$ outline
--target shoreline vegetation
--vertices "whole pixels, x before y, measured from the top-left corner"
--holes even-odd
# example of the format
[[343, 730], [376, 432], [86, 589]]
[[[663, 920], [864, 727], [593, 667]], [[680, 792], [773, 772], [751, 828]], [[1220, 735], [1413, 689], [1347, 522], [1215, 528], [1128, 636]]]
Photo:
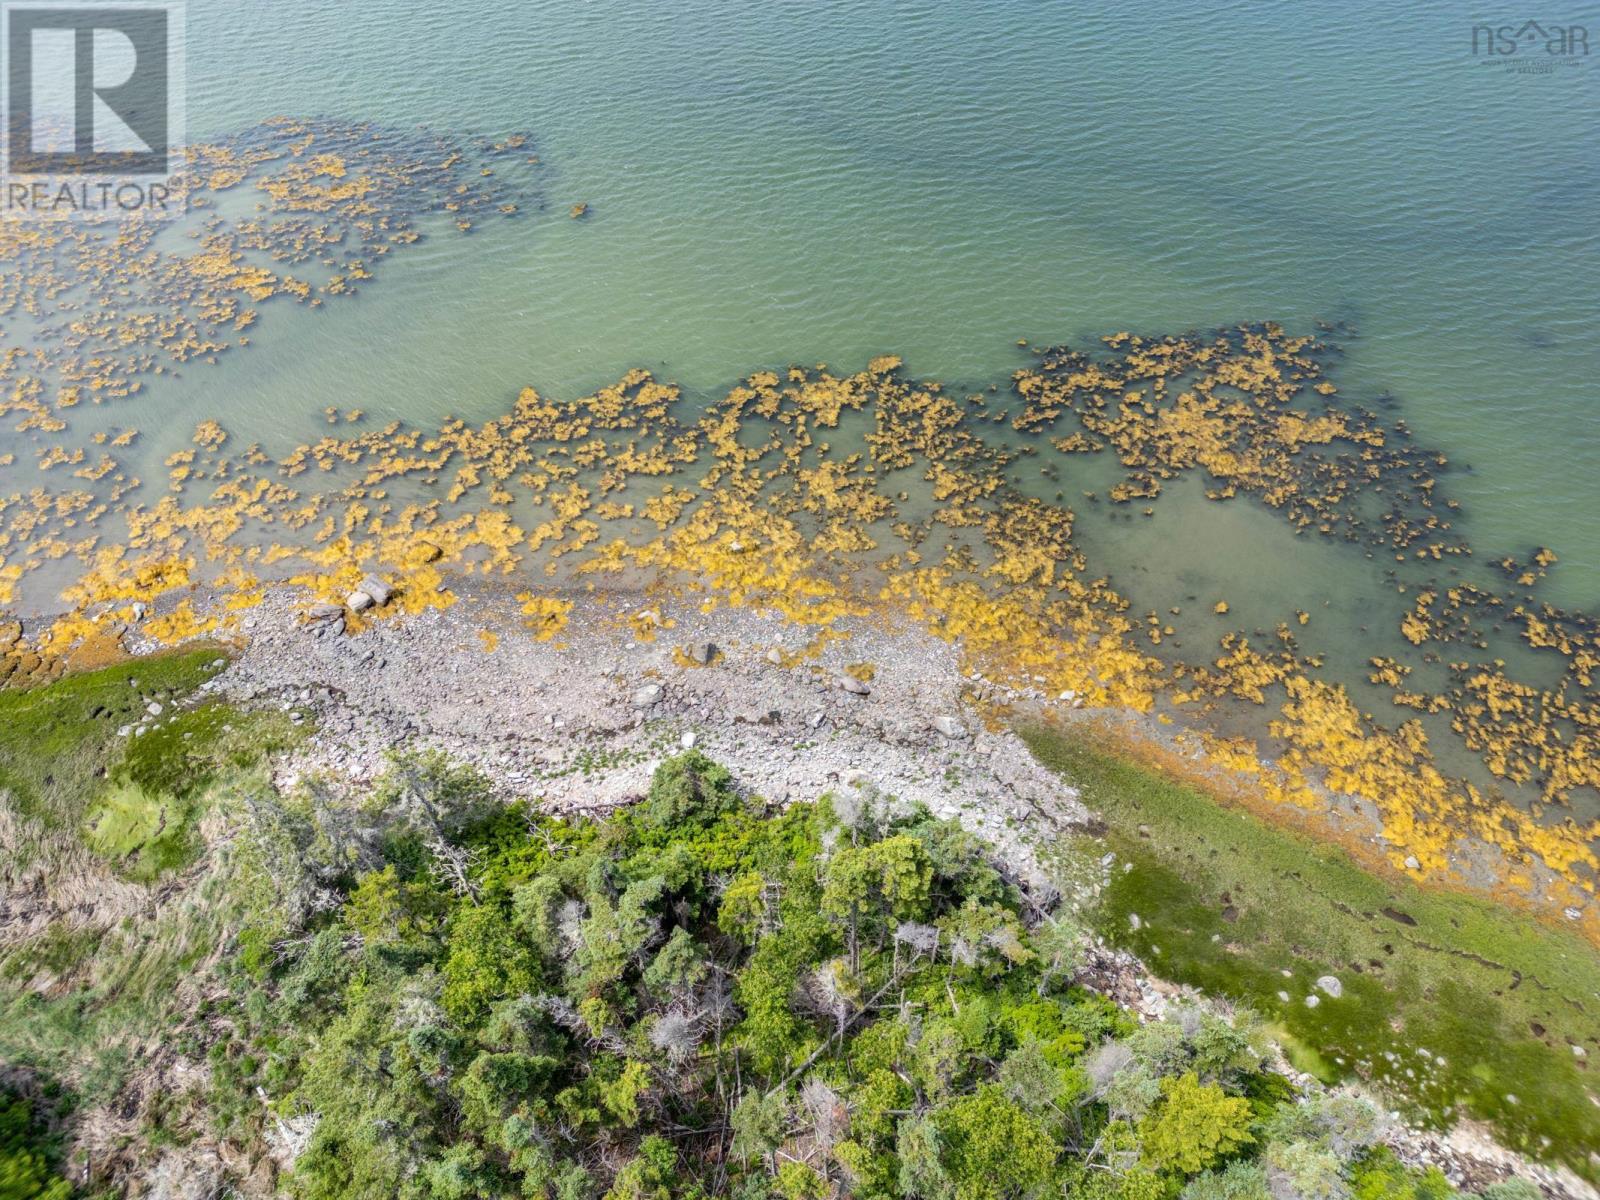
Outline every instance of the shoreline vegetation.
[[[1126, 742], [1071, 725], [1064, 732], [1037, 724], [1021, 731], [1032, 753], [1079, 788], [1083, 801], [1108, 821], [1107, 841], [1129, 871], [1114, 878], [1103, 900], [1101, 929], [1113, 943], [1138, 953], [1154, 971], [1214, 995], [1243, 997], [1277, 1021], [1297, 1065], [1327, 1080], [1354, 1071], [1406, 1095], [1413, 1118], [1439, 1125], [1466, 1114], [1490, 1122], [1523, 1146], [1595, 1144], [1600, 1124], [1585, 1066], [1600, 1034], [1600, 970], [1589, 943], [1567, 928], [1510, 912], [1480, 896], [1420, 887], [1394, 872], [1378, 877], [1360, 866], [1342, 849], [1271, 825], [1184, 780], [1144, 764]], [[1351, 1004], [1330, 1004], [1315, 980], [1332, 977]], [[1540, 1099], [1530, 1106], [1521, 1094], [1536, 1080]]]
[[[313, 1011], [343, 1022], [339, 1036], [366, 1037], [391, 1018], [352, 1007], [373, 1002], [356, 983], [380, 925], [383, 969], [412, 980], [389, 985], [386, 1003], [475, 978], [483, 1014], [516, 990], [500, 975], [525, 952], [476, 944], [477, 967], [453, 966], [461, 935], [451, 904], [470, 903], [475, 911], [491, 892], [517, 912], [514, 886], [493, 881], [560, 863], [569, 841], [576, 853], [622, 839], [666, 837], [640, 863], [669, 861], [674, 838], [777, 836], [795, 864], [792, 841], [811, 818], [812, 800], [833, 820], [847, 801], [864, 835], [863, 851], [895, 840], [897, 821], [916, 824], [916, 778], [895, 776], [892, 752], [901, 744], [937, 785], [928, 793], [945, 817], [982, 832], [963, 862], [1001, 859], [998, 922], [971, 936], [982, 949], [970, 967], [939, 961], [940, 982], [919, 1002], [962, 1027], [962, 1012], [977, 1005], [999, 1042], [973, 1052], [956, 1029], [951, 1061], [967, 1063], [952, 1076], [943, 1101], [909, 1058], [883, 1061], [913, 1099], [885, 1103], [928, 1115], [938, 1170], [961, 1174], [960, 1137], [941, 1106], [986, 1104], [982, 1121], [1011, 1122], [1033, 1146], [1033, 1128], [1000, 1102], [1021, 1062], [1003, 1070], [1011, 1056], [1036, 1043], [1051, 1070], [1028, 1069], [1088, 1090], [1057, 1092], [1042, 1110], [1022, 1106], [1049, 1138], [1018, 1191], [965, 1190], [952, 1178], [955, 1195], [1025, 1194], [1065, 1182], [1075, 1195], [1172, 1195], [1213, 1169], [1228, 1171], [1235, 1196], [1265, 1185], [1272, 1170], [1332, 1170], [1333, 1195], [1442, 1196], [1443, 1176], [1431, 1182], [1323, 1127], [1320, 1105], [1384, 1123], [1346, 1100], [1313, 1100], [1309, 1108], [1287, 1107], [1294, 1086], [1320, 1094], [1318, 1079], [1367, 1079], [1419, 1129], [1467, 1119], [1483, 1122], [1496, 1138], [1550, 1165], [1592, 1174], [1597, 1109], [1583, 1084], [1588, 1049], [1600, 1051], [1600, 1031], [1592, 1028], [1600, 967], [1571, 930], [1546, 931], [1485, 901], [1425, 890], [1358, 871], [1337, 849], [1292, 837], [1127, 759], [1113, 758], [1086, 736], [1081, 710], [1065, 706], [1063, 733], [1025, 722], [1023, 712], [1038, 701], [953, 671], [963, 691], [941, 692], [938, 669], [920, 656], [942, 643], [914, 633], [874, 633], [866, 626], [789, 666], [771, 662], [771, 646], [796, 644], [786, 623], [738, 611], [655, 604], [639, 621], [638, 595], [606, 618], [575, 613], [563, 636], [571, 644], [517, 637], [520, 603], [464, 594], [459, 605], [373, 624], [356, 639], [303, 626], [304, 602], [277, 590], [256, 611], [257, 624], [233, 646], [142, 655], [34, 688], [5, 690], [0, 785], [7, 796], [7, 845], [16, 848], [6, 882], [13, 916], [0, 956], [0, 1054], [17, 1070], [58, 1151], [84, 1152], [98, 1178], [128, 1177], [166, 1165], [199, 1179], [255, 1172], [256, 1190], [316, 1141], [306, 1114], [333, 1103], [307, 1079], [331, 1069], [288, 1049]], [[624, 1004], [619, 993], [605, 1001], [614, 1015], [581, 1014], [587, 984], [572, 992], [571, 1027], [558, 1037], [619, 1061], [589, 1064], [578, 1075], [600, 1090], [576, 1109], [539, 1109], [528, 1146], [497, 1146], [491, 1121], [447, 1164], [418, 1166], [437, 1186], [493, 1195], [482, 1173], [545, 1160], [526, 1158], [554, 1129], [611, 1149], [604, 1163], [577, 1160], [598, 1192], [626, 1186], [683, 1195], [695, 1180], [711, 1194], [756, 1162], [776, 1194], [825, 1195], [834, 1185], [898, 1195], [911, 1146], [900, 1142], [902, 1116], [841, 1157], [833, 1152], [865, 1116], [865, 1048], [853, 1048], [838, 1065], [833, 1052], [859, 1034], [851, 1014], [884, 1009], [879, 974], [918, 951], [897, 939], [902, 917], [882, 916], [870, 950], [858, 934], [852, 968], [848, 923], [815, 935], [834, 947], [795, 976], [804, 982], [779, 1022], [798, 1040], [770, 1065], [770, 1084], [788, 1076], [820, 1047], [814, 1063], [838, 1110], [832, 1140], [793, 1142], [798, 1123], [818, 1114], [803, 1098], [806, 1073], [788, 1080], [784, 1103], [760, 1118], [775, 1150], [751, 1152], [734, 1169], [726, 1146], [696, 1168], [677, 1135], [665, 1132], [672, 1155], [644, 1139], [667, 1108], [684, 1100], [666, 1083], [675, 1051], [651, 1041], [649, 1022], [608, 1051], [611, 1022], [666, 1002], [656, 1025], [682, 1007], [649, 986]], [[1093, 1084], [1096, 1071], [1142, 1078], [1138, 1046], [1167, 1034], [1138, 1032], [1116, 1005], [1095, 1008], [1098, 1033], [1068, 1038], [1075, 1015], [1060, 1030], [1016, 1027], [1005, 1006], [1091, 988], [1112, 947], [1135, 952], [1155, 976], [1195, 987], [1148, 1006], [1136, 1005], [1142, 1030], [1172, 1029], [1172, 1053], [1193, 1066], [1195, 1020], [1233, 1047], [1280, 1045], [1293, 1065], [1288, 1076], [1155, 1070], [1148, 1099], [1113, 1116], [1112, 1083]], [[572, 722], [566, 730], [526, 713], [547, 776], [503, 791], [489, 754], [477, 765], [437, 755], [415, 759], [416, 746], [465, 748], [478, 726], [469, 723], [406, 733], [406, 721], [440, 707], [448, 677], [493, 677], [496, 693], [551, 692], [540, 711]], [[1231, 1111], [1250, 1143], [1214, 1131], [1159, 1170], [1139, 1146], [1172, 1088], [1202, 1106], [1202, 1124]], [[349, 1187], [394, 1150], [361, 1149], [325, 1133], [307, 1189]], [[530, 1102], [550, 1066], [526, 1078], [496, 1076], [511, 1060], [494, 1056], [562, 1056], [497, 1042], [475, 1075], [468, 1060], [428, 1060], [477, 1090], [495, 1080]], [[686, 729], [735, 775], [709, 786], [650, 783], [653, 765], [681, 752]], [[1062, 792], [1055, 817], [1044, 794], [1005, 772], [1026, 753], [1010, 734], [985, 734], [983, 715], [1018, 722], [1028, 748], [1078, 791]], [[1012, 965], [1055, 961], [1041, 954], [1042, 928], [1072, 929], [1077, 964], [1058, 985], [1005, 983]], [[1388, 1138], [1415, 1162], [1438, 1161], [1476, 1191], [1506, 1173], [1489, 1157], [1456, 1149], [1414, 1157], [1420, 1133]], [[781, 789], [754, 772], [789, 746], [822, 757], [834, 783]], [[670, 926], [694, 931], [665, 894], [648, 903], [652, 930], [637, 965], [618, 968], [638, 988]], [[352, 712], [385, 708], [388, 691], [362, 691], [362, 681], [393, 682], [414, 693], [411, 706], [375, 731], [342, 724]], [[709, 893], [709, 880], [672, 894], [721, 912], [738, 882], [744, 859], [731, 860]], [[731, 971], [733, 1010], [749, 1021], [753, 1000], [739, 988], [740, 970], [729, 957], [701, 943], [695, 952]], [[1583, 1183], [1523, 1163], [1523, 1173], [1556, 1194], [1586, 1195]], [[382, 750], [357, 760], [337, 757], [352, 745], [401, 746], [414, 755], [399, 772]], [[948, 907], [903, 918], [932, 928], [966, 910], [951, 876]], [[1111, 1154], [1116, 1170], [1062, 1176], [1075, 1154]], [[686, 797], [684, 810], [641, 836], [665, 791]], [[435, 1117], [411, 1111], [408, 1153], [423, 1154]], [[495, 796], [566, 797], [538, 819]], [[572, 671], [618, 692], [614, 714], [591, 702]], [[71, 900], [91, 888], [96, 913], [74, 931]], [[995, 800], [973, 791], [973, 764], [999, 778]], [[621, 921], [632, 867], [606, 884]], [[708, 975], [681, 996], [697, 1023]], [[295, 1018], [250, 996], [295, 996]], [[18, 887], [44, 885], [47, 904], [19, 903]], [[483, 729], [504, 727], [510, 711], [486, 706]], [[1271, 1145], [1310, 1140], [1276, 1167]], [[480, 831], [463, 841], [416, 822]], [[170, 1026], [179, 1032], [153, 1053], [146, 1038]], [[554, 1020], [556, 1009], [523, 1015], [524, 1029]], [[417, 953], [441, 954], [423, 985]], [[750, 913], [767, 912], [766, 883], [754, 890]], [[453, 826], [444, 811], [457, 803], [475, 816]], [[911, 891], [921, 897], [921, 860], [911, 862]], [[950, 718], [966, 726], [957, 738], [937, 731]], [[901, 727], [909, 704], [918, 717], [915, 735]], [[137, 1116], [108, 1122], [113, 1101]], [[771, 679], [802, 690], [797, 697], [773, 692]], [[722, 854], [696, 841], [693, 861]], [[1134, 1036], [1133, 1055], [1104, 1049]], [[708, 791], [719, 814], [695, 813]], [[998, 796], [1025, 798], [1007, 815]], [[455, 1055], [449, 1038], [427, 1053]], [[813, 707], [826, 714], [815, 726], [803, 714]], [[1113, 1055], [1120, 1066], [1097, 1065], [1096, 1054]], [[745, 694], [752, 676], [769, 690]], [[1238, 1096], [1247, 1108], [1231, 1110], [1222, 1101]], [[842, 680], [853, 679], [867, 691], [856, 695]]]

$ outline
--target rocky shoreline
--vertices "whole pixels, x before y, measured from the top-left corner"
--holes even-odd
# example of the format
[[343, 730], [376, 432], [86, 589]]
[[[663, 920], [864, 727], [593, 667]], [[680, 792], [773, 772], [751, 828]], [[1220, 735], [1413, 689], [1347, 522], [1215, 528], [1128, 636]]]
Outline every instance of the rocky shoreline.
[[381, 771], [388, 751], [422, 742], [479, 767], [508, 796], [534, 799], [559, 810], [604, 810], [640, 797], [661, 757], [693, 745], [727, 765], [747, 789], [777, 802], [814, 797], [841, 784], [864, 784], [963, 821], [1000, 846], [1019, 845], [1024, 827], [1083, 828], [1091, 819], [1071, 789], [1033, 759], [1015, 733], [987, 727], [970, 705], [973, 698], [1023, 699], [962, 670], [958, 650], [920, 631], [853, 622], [847, 638], [807, 643], [808, 634], [780, 618], [741, 608], [702, 613], [691, 603], [611, 597], [578, 606], [556, 640], [530, 637], [511, 597], [487, 591], [418, 615], [371, 621], [354, 638], [291, 592], [273, 593], [241, 622], [242, 645], [231, 666], [207, 687], [243, 704], [275, 704], [314, 720], [319, 732], [306, 749], [282, 763], [280, 784], [317, 770], [360, 784]]
[[[559, 636], [542, 639], [529, 631], [513, 596], [489, 586], [461, 590], [450, 606], [345, 623], [347, 614], [384, 608], [382, 579], [343, 605], [315, 601], [292, 589], [275, 589], [240, 619], [237, 654], [203, 690], [243, 705], [278, 707], [317, 732], [277, 767], [277, 783], [286, 789], [309, 777], [352, 793], [382, 772], [388, 753], [401, 748], [434, 747], [481, 769], [503, 794], [564, 812], [603, 811], [641, 797], [660, 759], [694, 745], [727, 766], [741, 788], [776, 802], [805, 800], [841, 787], [871, 788], [957, 819], [998, 847], [1016, 882], [1039, 907], [1087, 905], [1115, 860], [1101, 856], [1100, 877], [1066, 881], [1042, 865], [1038, 851], [1057, 840], [1094, 835], [1098, 821], [1072, 789], [1034, 759], [1014, 732], [983, 716], [995, 704], [1064, 717], [1078, 708], [1075, 699], [997, 684], [962, 666], [959, 650], [914, 627], [867, 620], [846, 621], [842, 636], [816, 637], [778, 616], [730, 606], [706, 612], [692, 600], [627, 593], [580, 594]], [[1465, 1123], [1446, 1134], [1409, 1128], [1396, 1118], [1387, 1141], [1406, 1162], [1438, 1166], [1458, 1186], [1479, 1187], [1516, 1173], [1555, 1197], [1594, 1198], [1596, 1191], [1569, 1171], [1535, 1164], [1502, 1148], [1481, 1128]], [[1192, 992], [1154, 977], [1136, 957], [1100, 944], [1091, 952], [1087, 981], [1145, 1019]], [[1313, 1082], [1283, 1062], [1279, 1069], [1305, 1085]], [[134, 627], [126, 639], [134, 649], [148, 649]]]

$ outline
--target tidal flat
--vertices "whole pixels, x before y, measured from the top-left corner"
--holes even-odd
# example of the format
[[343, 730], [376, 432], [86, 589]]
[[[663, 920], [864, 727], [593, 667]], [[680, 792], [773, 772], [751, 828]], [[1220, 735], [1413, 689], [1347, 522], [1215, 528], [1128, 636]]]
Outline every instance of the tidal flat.
[[[191, 203], [204, 218], [174, 230], [12, 229], [0, 299], [27, 336], [0, 364], [16, 435], [0, 466], [16, 489], [0, 496], [0, 600], [31, 621], [7, 626], [0, 673], [25, 683], [115, 654], [122, 627], [174, 596], [143, 628], [161, 643], [230, 632], [271, 583], [291, 583], [336, 604], [372, 569], [390, 572], [406, 613], [449, 602], [448, 574], [520, 579], [532, 636], [557, 637], [572, 603], [558, 589], [609, 585], [704, 589], [713, 602], [767, 606], [823, 638], [841, 615], [889, 607], [1048, 692], [1181, 723], [1204, 755], [1285, 812], [1355, 803], [1373, 815], [1371, 838], [1397, 870], [1531, 900], [1591, 928], [1600, 862], [1600, 720], [1591, 679], [1600, 659], [1600, 619], [1548, 598], [1556, 548], [1475, 548], [1448, 455], [1417, 440], [1391, 397], [1346, 391], [1340, 367], [1358, 332], [1338, 322], [1298, 331], [1270, 321], [1179, 333], [1114, 332], [1073, 345], [1018, 346], [1019, 365], [1002, 379], [953, 383], [913, 375], [890, 353], [851, 373], [816, 365], [756, 370], [720, 393], [695, 395], [641, 367], [578, 399], [551, 399], [526, 386], [502, 416], [422, 425], [328, 405], [324, 437], [278, 452], [231, 431], [224, 413], [150, 439], [98, 415], [158, 409], [170, 372], [229, 372], [256, 328], [344, 302], [424, 241], [479, 235], [480, 223], [590, 219], [552, 214], [533, 135], [464, 136], [348, 122], [277, 119], [190, 151]], [[228, 595], [202, 616], [181, 592], [198, 584]]]

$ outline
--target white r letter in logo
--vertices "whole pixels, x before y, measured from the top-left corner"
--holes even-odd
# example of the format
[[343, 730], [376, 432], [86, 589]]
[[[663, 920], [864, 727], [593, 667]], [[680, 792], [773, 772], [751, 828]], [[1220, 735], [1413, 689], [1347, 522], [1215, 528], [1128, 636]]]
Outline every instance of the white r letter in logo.
[[95, 28], [93, 32], [93, 151], [98, 152], [140, 152], [152, 150], [101, 97], [100, 93], [120, 88], [132, 79], [138, 60], [137, 50], [128, 35], [119, 29]]

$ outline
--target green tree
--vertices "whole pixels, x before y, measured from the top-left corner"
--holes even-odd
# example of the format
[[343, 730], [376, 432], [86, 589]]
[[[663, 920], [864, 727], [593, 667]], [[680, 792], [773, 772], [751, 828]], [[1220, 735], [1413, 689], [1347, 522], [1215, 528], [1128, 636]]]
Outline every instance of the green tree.
[[640, 823], [647, 829], [658, 832], [673, 831], [683, 826], [706, 826], [718, 817], [737, 808], [738, 800], [729, 771], [696, 749], [667, 759], [654, 772], [646, 799], [639, 811]]
[[366, 873], [352, 892], [344, 910], [344, 921], [370, 945], [413, 942], [436, 931], [445, 900], [429, 884], [402, 881], [392, 863], [379, 870]]
[[52, 1173], [41, 1132], [34, 1121], [31, 1103], [22, 1096], [0, 1092], [0, 1200], [68, 1200], [72, 1190], [68, 1182]]
[[690, 933], [678, 927], [660, 949], [644, 972], [643, 982], [652, 994], [663, 993], [679, 997], [686, 995], [705, 979], [709, 971], [705, 956]]
[[1263, 1157], [1268, 1178], [1275, 1192], [1291, 1194], [1299, 1200], [1347, 1200], [1350, 1192], [1341, 1158], [1326, 1147], [1311, 1142], [1293, 1142], [1269, 1145]]
[[562, 952], [558, 914], [565, 895], [559, 879], [551, 874], [541, 874], [514, 889], [512, 896], [513, 919], [519, 931], [526, 935], [535, 949], [547, 960], [556, 960]]
[[1051, 1111], [1068, 1092], [1068, 1083], [1063, 1074], [1050, 1060], [1039, 1042], [1031, 1041], [1008, 1052], [1001, 1065], [997, 1080], [1009, 1098], [1029, 1112], [1039, 1114]]
[[532, 989], [537, 975], [537, 962], [530, 948], [500, 904], [491, 900], [481, 904], [458, 903], [451, 914], [447, 955], [443, 968], [445, 982], [442, 999], [446, 1012], [468, 1025], [481, 1019], [495, 999]]
[[463, 1115], [469, 1123], [481, 1130], [495, 1130], [512, 1110], [534, 1098], [559, 1064], [553, 1058], [515, 1053], [485, 1053], [478, 1055], [457, 1082], [457, 1092], [461, 1099]]
[[676, 1153], [671, 1144], [657, 1135], [649, 1135], [641, 1141], [638, 1155], [622, 1167], [605, 1196], [605, 1200], [669, 1200], [673, 1196], [676, 1171]]
[[1388, 1147], [1379, 1145], [1355, 1162], [1350, 1171], [1351, 1189], [1356, 1200], [1449, 1200], [1457, 1194], [1441, 1171], [1433, 1166], [1420, 1171], [1402, 1164]]
[[303, 1059], [304, 1076], [291, 1099], [321, 1117], [307, 1149], [295, 1165], [298, 1188], [308, 1200], [389, 1200], [402, 1192], [403, 1185], [441, 1151], [440, 1138], [448, 1128], [436, 1079], [437, 1057], [423, 1062], [409, 1040], [396, 1010], [404, 1001], [424, 998], [407, 992], [401, 980], [389, 973], [354, 978], [342, 998], [342, 1011], [316, 1039]]
[[760, 873], [752, 871], [743, 874], [728, 883], [723, 892], [717, 919], [718, 925], [723, 931], [748, 943], [754, 942], [766, 912], [765, 891], [767, 882]]
[[965, 966], [978, 968], [989, 974], [999, 974], [1015, 966], [1032, 963], [1035, 953], [1028, 947], [1022, 926], [1015, 913], [997, 904], [985, 902], [969, 897], [961, 906], [941, 919], [939, 923], [953, 960]]
[[888, 919], [909, 920], [922, 916], [929, 901], [932, 873], [924, 847], [914, 836], [902, 834], [869, 845], [839, 849], [826, 868], [821, 903], [822, 912], [844, 923], [852, 971], [859, 968], [858, 937], [863, 921], [881, 932]]
[[1140, 1126], [1143, 1155], [1156, 1169], [1190, 1175], [1203, 1171], [1220, 1158], [1253, 1141], [1249, 1131], [1252, 1115], [1248, 1100], [1228, 1096], [1215, 1084], [1201, 1084], [1193, 1072], [1160, 1080], [1161, 1100]]
[[600, 1084], [601, 1105], [623, 1128], [631, 1128], [638, 1124], [641, 1115], [640, 1102], [651, 1083], [651, 1071], [648, 1064], [635, 1060], [628, 1060], [616, 1080]]
[[448, 1149], [438, 1158], [426, 1164], [419, 1174], [430, 1200], [473, 1200], [477, 1197], [495, 1194], [496, 1174], [483, 1151], [469, 1144], [459, 1144]]
[[937, 1125], [931, 1117], [924, 1116], [904, 1120], [900, 1123], [895, 1153], [899, 1161], [899, 1186], [902, 1195], [920, 1200], [956, 1200], [955, 1186], [944, 1164], [942, 1139]]
[[789, 1160], [780, 1164], [775, 1181], [776, 1192], [786, 1200], [820, 1200], [828, 1194], [828, 1183], [815, 1170], [801, 1162]]
[[983, 1085], [977, 1092], [934, 1112], [942, 1148], [941, 1159], [953, 1187], [955, 1200], [1013, 1200], [1038, 1195], [1051, 1183], [1061, 1147], [1041, 1124], [994, 1085]]
[[1209, 1171], [1193, 1179], [1181, 1193], [1182, 1200], [1273, 1200], [1265, 1170], [1260, 1164], [1236, 1161], [1219, 1170]]
[[664, 881], [659, 877], [652, 877], [630, 883], [614, 905], [595, 887], [590, 893], [590, 914], [582, 923], [576, 957], [577, 974], [569, 983], [574, 998], [603, 996], [624, 977], [629, 968], [659, 934], [660, 921], [654, 910], [666, 892]]
[[773, 1153], [781, 1142], [788, 1115], [788, 1102], [783, 1092], [775, 1091], [770, 1093], [748, 1092], [734, 1108], [730, 1120], [732, 1132], [731, 1152], [745, 1163], [752, 1158], [765, 1158]]

